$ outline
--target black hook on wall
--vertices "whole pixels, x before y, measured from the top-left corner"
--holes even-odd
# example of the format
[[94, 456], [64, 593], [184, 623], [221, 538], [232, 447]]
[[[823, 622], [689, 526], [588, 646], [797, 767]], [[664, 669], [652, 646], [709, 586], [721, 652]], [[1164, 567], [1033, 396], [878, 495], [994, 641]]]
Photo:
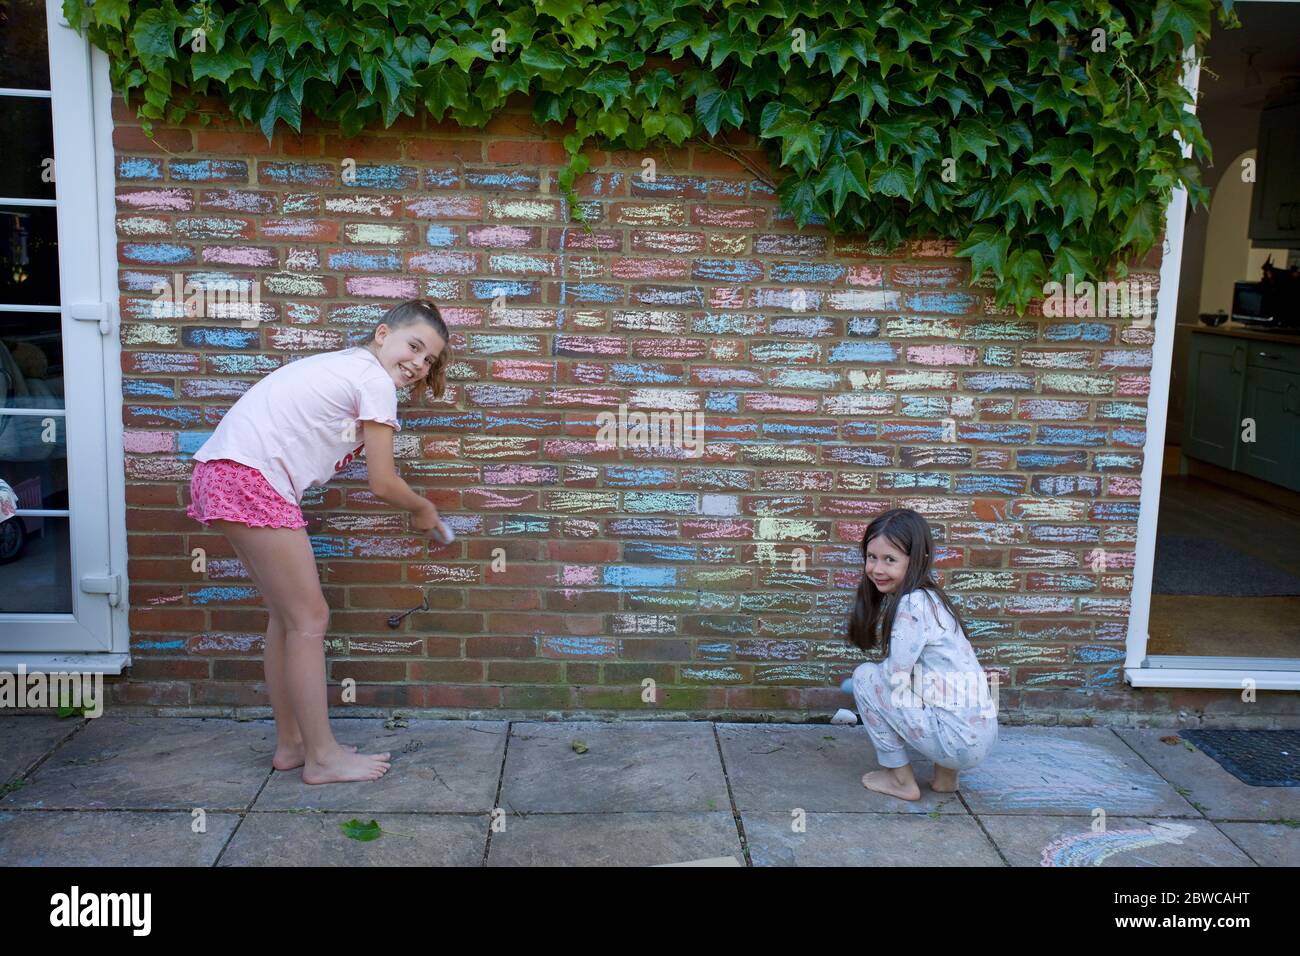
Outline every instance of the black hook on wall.
[[428, 596], [427, 589], [423, 593], [423, 601], [422, 605], [401, 613], [390, 616], [388, 620], [388, 624], [391, 628], [396, 629], [400, 627], [402, 622], [406, 617], [415, 612], [429, 610]]

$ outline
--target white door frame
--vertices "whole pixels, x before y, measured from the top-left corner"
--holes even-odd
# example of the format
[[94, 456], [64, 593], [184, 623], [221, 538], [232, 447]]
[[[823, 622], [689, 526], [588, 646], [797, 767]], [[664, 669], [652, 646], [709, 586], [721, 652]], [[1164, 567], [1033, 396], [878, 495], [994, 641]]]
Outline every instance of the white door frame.
[[[1269, 659], [1154, 656], [1147, 655], [1156, 540], [1180, 274], [1187, 203], [1187, 191], [1176, 188], [1166, 209], [1166, 242], [1161, 262], [1143, 462], [1139, 516], [1124, 669], [1125, 680], [1134, 687], [1243, 689], [1249, 679], [1257, 689], [1300, 690], [1300, 662]], [[1182, 84], [1192, 93], [1193, 104], [1184, 108], [1194, 113], [1200, 70], [1200, 60], [1190, 48]], [[1191, 144], [1184, 144], [1184, 156], [1191, 156]]]
[[51, 68], [50, 91], [54, 136], [63, 350], [67, 370], [99, 367], [97, 374], [64, 375], [65, 415], [61, 420], [68, 451], [72, 614], [0, 614], [0, 669], [24, 665], [30, 670], [71, 669], [119, 673], [128, 660], [124, 463], [120, 355], [116, 317], [118, 293], [115, 228], [115, 178], [108, 57], [66, 24], [59, 0], [45, 0]]

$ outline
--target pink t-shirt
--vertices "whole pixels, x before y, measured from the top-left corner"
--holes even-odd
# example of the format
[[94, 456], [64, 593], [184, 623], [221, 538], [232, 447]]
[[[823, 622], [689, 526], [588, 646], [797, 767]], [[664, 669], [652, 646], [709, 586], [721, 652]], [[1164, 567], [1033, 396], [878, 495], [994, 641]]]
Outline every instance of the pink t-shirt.
[[208, 439], [192, 457], [197, 461], [229, 459], [258, 469], [276, 491], [293, 504], [299, 504], [308, 488], [323, 484], [364, 451], [364, 420], [381, 422], [401, 431], [397, 416], [397, 387], [376, 356], [363, 346], [297, 359], [266, 375], [237, 400]]

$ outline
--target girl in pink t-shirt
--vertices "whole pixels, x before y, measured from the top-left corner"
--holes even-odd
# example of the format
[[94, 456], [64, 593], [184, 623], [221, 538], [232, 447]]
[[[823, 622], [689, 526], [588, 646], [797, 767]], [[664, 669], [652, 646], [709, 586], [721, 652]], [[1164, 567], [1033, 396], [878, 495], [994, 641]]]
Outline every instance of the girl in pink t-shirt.
[[401, 427], [397, 417], [398, 387], [428, 387], [434, 396], [442, 394], [451, 353], [448, 330], [433, 302], [412, 299], [393, 308], [358, 347], [298, 359], [276, 370], [252, 386], [228, 411], [207, 442], [196, 453], [188, 515], [224, 533], [266, 602], [270, 617], [264, 644], [264, 670], [277, 730], [277, 746], [272, 762], [278, 771], [303, 767], [303, 781], [310, 784], [379, 779], [389, 768], [389, 753], [363, 755], [337, 742], [329, 726], [324, 647], [329, 615], [299, 502], [308, 488], [323, 484], [364, 451], [370, 489], [376, 497], [411, 513], [411, 529], [446, 544], [453, 538], [432, 503], [403, 482], [394, 465], [393, 435]]

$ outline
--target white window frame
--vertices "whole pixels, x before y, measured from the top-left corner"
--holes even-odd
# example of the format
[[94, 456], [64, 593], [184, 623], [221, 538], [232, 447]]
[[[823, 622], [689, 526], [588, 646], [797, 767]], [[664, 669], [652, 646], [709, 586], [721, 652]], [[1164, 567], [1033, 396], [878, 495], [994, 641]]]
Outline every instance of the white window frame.
[[[69, 614], [0, 614], [0, 670], [73, 670], [118, 673], [129, 664], [128, 597], [121, 367], [117, 317], [118, 287], [115, 224], [115, 153], [112, 141], [111, 88], [107, 55], [70, 27], [62, 15], [60, 0], [45, 0], [51, 71], [49, 97], [53, 105], [60, 260], [60, 304], [66, 367], [97, 361], [101, 368], [89, 385], [74, 375], [65, 375], [65, 436], [69, 453], [75, 446], [83, 469], [69, 464], [69, 508], [73, 612]], [[97, 593], [92, 578], [110, 593]]]

